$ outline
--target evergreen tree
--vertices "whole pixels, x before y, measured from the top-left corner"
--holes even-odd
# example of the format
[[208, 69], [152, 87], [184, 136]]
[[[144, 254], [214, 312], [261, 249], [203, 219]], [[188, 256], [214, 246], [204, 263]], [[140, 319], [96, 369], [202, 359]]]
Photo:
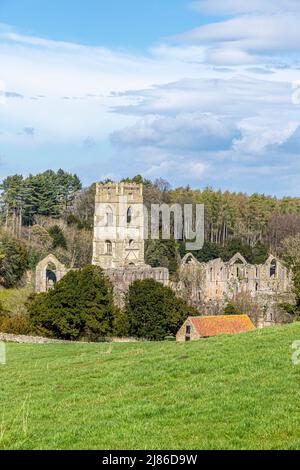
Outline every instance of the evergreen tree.
[[50, 228], [48, 231], [53, 240], [53, 249], [60, 247], [64, 249], [67, 249], [67, 241], [63, 231], [58, 225], [55, 225], [51, 227]]
[[130, 287], [126, 297], [125, 315], [127, 330], [125, 333], [135, 337], [150, 340], [162, 340], [171, 335], [175, 335], [188, 316], [194, 316], [198, 314], [195, 309], [188, 306], [184, 300], [177, 298], [174, 292], [169, 288], [151, 279], [133, 282]]
[[26, 270], [28, 263], [28, 257], [27, 250], [19, 240], [7, 232], [0, 232], [0, 285], [6, 288], [10, 288], [16, 286], [23, 276]]
[[93, 266], [89, 266], [79, 270], [70, 272], [47, 293], [36, 295], [32, 297], [28, 304], [28, 310], [30, 319], [37, 332], [63, 339], [72, 340], [77, 340], [84, 338], [95, 341], [112, 334], [116, 309], [113, 304], [113, 291], [109, 280], [105, 277], [101, 268]]

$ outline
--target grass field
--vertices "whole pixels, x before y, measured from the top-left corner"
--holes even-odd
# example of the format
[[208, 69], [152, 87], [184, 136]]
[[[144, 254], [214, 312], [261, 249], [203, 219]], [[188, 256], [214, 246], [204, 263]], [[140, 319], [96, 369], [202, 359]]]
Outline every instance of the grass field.
[[300, 323], [280, 328], [262, 330], [231, 337], [227, 336], [185, 344], [167, 343], [146, 343], [102, 345], [7, 345], [7, 366], [0, 366], [0, 449], [171, 449], [300, 449], [300, 366], [294, 366], [291, 360], [293, 340], [300, 339]]

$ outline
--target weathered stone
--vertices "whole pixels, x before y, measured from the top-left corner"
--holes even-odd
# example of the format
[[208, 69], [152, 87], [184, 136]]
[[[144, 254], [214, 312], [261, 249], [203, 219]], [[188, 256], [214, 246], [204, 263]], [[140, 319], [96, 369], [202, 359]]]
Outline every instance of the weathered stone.
[[[176, 281], [169, 282], [169, 271], [164, 268], [155, 268], [145, 265], [144, 256], [144, 227], [145, 217], [143, 205], [143, 185], [131, 183], [110, 184], [97, 184], [96, 191], [93, 254], [93, 264], [101, 267], [113, 283], [116, 305], [123, 306], [124, 295], [132, 282], [137, 280], [154, 279], [164, 285], [172, 287], [175, 292], [197, 308], [200, 315], [221, 315], [226, 304], [240, 294], [249, 295], [261, 308], [261, 318], [255, 323], [259, 326], [267, 326], [278, 322], [282, 315], [279, 305], [283, 303], [293, 303], [294, 299], [292, 292], [292, 276], [281, 262], [271, 255], [264, 265], [251, 265], [238, 253], [228, 262], [223, 262], [220, 258], [206, 263], [199, 263], [192, 254], [188, 254], [183, 258]], [[36, 292], [45, 292], [63, 277], [69, 270], [52, 255], [49, 256], [38, 264], [36, 272]], [[50, 269], [49, 265], [54, 265], [54, 270]]]
[[127, 183], [112, 184], [97, 184], [96, 189], [94, 228], [93, 255], [93, 264], [101, 266], [104, 269], [135, 267], [144, 265], [144, 217], [143, 194], [143, 185], [139, 184]]
[[55, 283], [60, 281], [67, 273], [69, 271], [54, 255], [50, 254], [37, 265], [36, 270], [36, 287], [35, 289], [37, 293], [47, 292]]
[[178, 275], [178, 282], [172, 284], [173, 289], [199, 310], [203, 315], [214, 315], [222, 313], [226, 303], [234, 299], [237, 294], [245, 293], [260, 304], [264, 313], [260, 326], [266, 326], [274, 324], [277, 320], [276, 310], [281, 303], [289, 303], [295, 301], [292, 292], [292, 275], [282, 263], [272, 255], [263, 265], [250, 265], [239, 252], [229, 262], [225, 262], [220, 259], [213, 260], [207, 263], [200, 263], [192, 254], [188, 254], [183, 258]]
[[0, 333], [0, 341], [6, 342], [10, 342], [24, 344], [51, 344], [64, 343], [68, 343], [68, 341], [64, 341], [35, 336], [29, 336], [17, 335], [2, 333]]

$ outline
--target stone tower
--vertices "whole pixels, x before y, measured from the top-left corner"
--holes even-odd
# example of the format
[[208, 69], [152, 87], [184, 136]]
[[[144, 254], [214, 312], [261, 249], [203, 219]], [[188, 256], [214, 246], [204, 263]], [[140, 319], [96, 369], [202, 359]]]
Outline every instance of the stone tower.
[[140, 267], [144, 266], [144, 220], [143, 197], [143, 185], [132, 183], [114, 183], [102, 184], [98, 183], [96, 187], [95, 218], [94, 225], [93, 258], [93, 264], [100, 266], [104, 269], [114, 269], [132, 267]]

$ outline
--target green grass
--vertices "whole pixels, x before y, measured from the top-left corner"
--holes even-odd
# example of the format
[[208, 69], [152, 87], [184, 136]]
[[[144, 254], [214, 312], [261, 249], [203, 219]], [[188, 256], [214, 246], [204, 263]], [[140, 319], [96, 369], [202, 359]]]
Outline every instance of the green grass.
[[169, 343], [146, 343], [102, 345], [67, 344], [63, 345], [7, 345], [7, 366], [0, 366], [0, 449], [171, 449], [300, 449], [300, 367], [293, 366], [291, 359], [293, 341], [300, 338], [300, 323], [285, 327], [262, 330], [234, 336], [227, 336], [183, 344]]

